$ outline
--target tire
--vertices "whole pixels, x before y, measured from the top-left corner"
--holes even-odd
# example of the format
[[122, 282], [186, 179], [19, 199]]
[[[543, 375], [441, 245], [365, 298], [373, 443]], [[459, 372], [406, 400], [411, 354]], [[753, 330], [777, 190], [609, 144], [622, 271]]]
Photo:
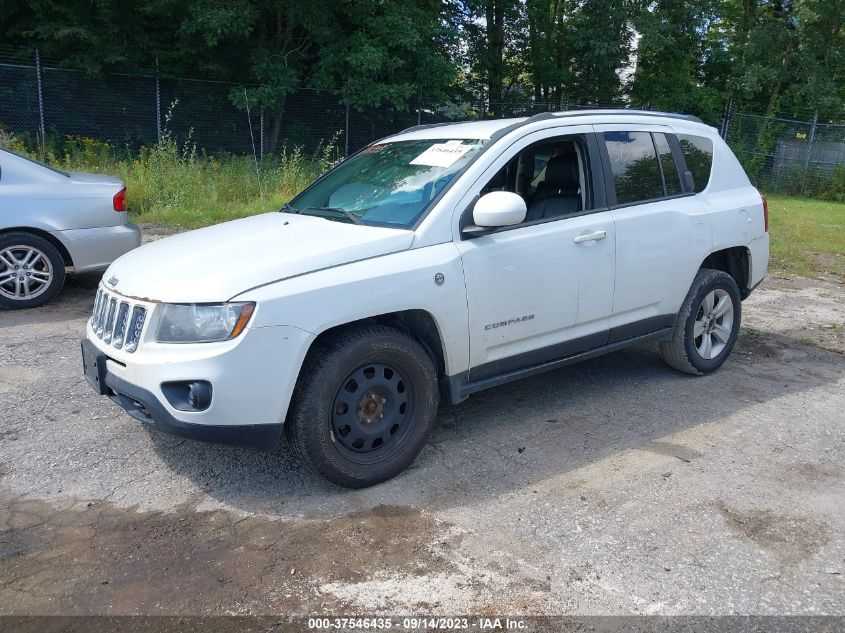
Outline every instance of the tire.
[[424, 348], [415, 339], [400, 331], [383, 325], [367, 325], [343, 330], [317, 342], [306, 358], [295, 389], [291, 410], [285, 425], [289, 439], [297, 452], [317, 472], [333, 483], [350, 488], [368, 487], [394, 477], [412, 463], [424, 445], [432, 430], [438, 406], [438, 385], [434, 364]]
[[669, 366], [683, 372], [696, 375], [705, 375], [713, 372], [723, 364], [730, 354], [737, 338], [741, 319], [741, 298], [739, 289], [734, 279], [722, 270], [702, 269], [698, 273], [680, 310], [671, 340], [660, 342], [660, 353]]
[[22, 232], [14, 232], [0, 235], [0, 307], [15, 309], [31, 308], [43, 305], [53, 299], [63, 287], [65, 279], [65, 264], [62, 256], [53, 244], [39, 236]]

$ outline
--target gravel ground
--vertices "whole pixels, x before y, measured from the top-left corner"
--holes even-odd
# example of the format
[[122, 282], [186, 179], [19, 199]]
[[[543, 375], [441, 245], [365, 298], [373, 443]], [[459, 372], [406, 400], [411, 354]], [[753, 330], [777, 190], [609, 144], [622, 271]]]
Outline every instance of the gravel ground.
[[92, 392], [80, 373], [79, 339], [92, 306], [96, 277], [73, 278], [57, 301], [39, 310], [0, 313], [0, 614], [209, 614], [354, 613], [697, 614], [845, 614], [845, 357], [842, 334], [845, 317], [845, 291], [837, 281], [770, 278], [745, 304], [744, 332], [731, 359], [717, 374], [700, 379], [667, 369], [651, 346], [632, 349], [473, 396], [460, 406], [443, 408], [431, 443], [407, 472], [387, 483], [359, 492], [332, 487], [303, 468], [283, 445], [273, 453], [206, 445], [153, 433]]

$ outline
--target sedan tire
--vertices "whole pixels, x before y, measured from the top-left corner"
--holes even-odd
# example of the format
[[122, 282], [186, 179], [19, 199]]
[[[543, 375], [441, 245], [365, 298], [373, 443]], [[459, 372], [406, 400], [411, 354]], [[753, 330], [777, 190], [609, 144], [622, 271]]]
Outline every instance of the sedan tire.
[[0, 235], [0, 307], [18, 309], [38, 307], [48, 302], [56, 296], [63, 286], [65, 279], [65, 264], [62, 256], [53, 244], [42, 237], [29, 233], [13, 232]]

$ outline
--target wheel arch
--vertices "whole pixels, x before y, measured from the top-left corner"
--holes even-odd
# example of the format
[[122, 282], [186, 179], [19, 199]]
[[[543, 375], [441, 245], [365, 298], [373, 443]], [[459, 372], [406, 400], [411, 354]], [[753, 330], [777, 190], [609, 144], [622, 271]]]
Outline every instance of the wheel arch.
[[446, 399], [448, 388], [446, 381], [447, 359], [440, 328], [436, 319], [427, 309], [406, 309], [398, 311], [380, 314], [358, 319], [329, 327], [319, 332], [311, 343], [307, 352], [306, 357], [318, 342], [339, 331], [361, 325], [378, 324], [392, 327], [409, 335], [422, 345], [433, 361], [437, 372], [441, 398]]
[[67, 248], [61, 240], [47, 230], [33, 227], [23, 226], [17, 227], [7, 227], [0, 229], [0, 237], [12, 233], [26, 233], [40, 237], [48, 241], [58, 250], [61, 255], [66, 267], [70, 267], [74, 265], [71, 255]]
[[706, 257], [699, 268], [720, 270], [728, 274], [733, 278], [740, 290], [740, 295], [743, 300], [749, 296], [750, 292], [749, 283], [750, 277], [751, 255], [747, 246], [741, 245], [726, 248], [713, 252]]

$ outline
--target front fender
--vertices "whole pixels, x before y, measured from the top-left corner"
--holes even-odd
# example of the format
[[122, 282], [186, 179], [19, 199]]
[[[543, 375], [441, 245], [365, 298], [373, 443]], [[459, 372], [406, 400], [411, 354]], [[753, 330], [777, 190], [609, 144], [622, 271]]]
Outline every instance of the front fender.
[[253, 327], [291, 325], [316, 335], [338, 326], [371, 317], [407, 310], [422, 310], [429, 313], [435, 321], [442, 341], [445, 370], [449, 375], [468, 370], [469, 351], [466, 294], [460, 255], [454, 244], [450, 242], [433, 246], [405, 251], [330, 268], [284, 280], [242, 293], [231, 300], [254, 301], [258, 304]]

